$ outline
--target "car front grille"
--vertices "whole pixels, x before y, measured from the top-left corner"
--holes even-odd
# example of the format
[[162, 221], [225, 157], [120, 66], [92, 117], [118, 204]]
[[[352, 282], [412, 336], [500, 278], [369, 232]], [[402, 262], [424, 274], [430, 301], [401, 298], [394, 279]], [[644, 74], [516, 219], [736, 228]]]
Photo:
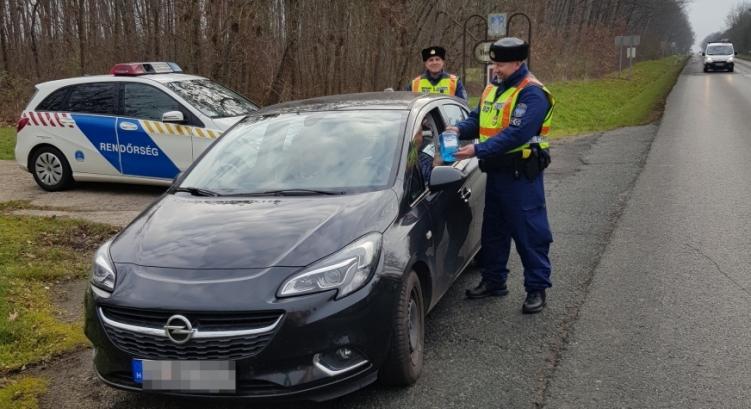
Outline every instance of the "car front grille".
[[137, 358], [156, 360], [235, 360], [255, 356], [270, 342], [282, 317], [282, 312], [243, 313], [182, 313], [193, 324], [193, 328], [200, 332], [201, 336], [197, 335], [183, 344], [176, 343], [169, 339], [162, 328], [173, 313], [106, 307], [101, 307], [100, 314], [104, 328], [112, 343], [118, 348]]

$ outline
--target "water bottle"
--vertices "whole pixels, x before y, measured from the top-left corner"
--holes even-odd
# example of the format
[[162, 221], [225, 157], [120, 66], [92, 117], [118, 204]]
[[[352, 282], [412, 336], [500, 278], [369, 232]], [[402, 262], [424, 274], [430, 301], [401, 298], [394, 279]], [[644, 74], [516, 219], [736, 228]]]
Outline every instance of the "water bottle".
[[452, 130], [448, 130], [443, 132], [440, 136], [440, 151], [442, 159], [444, 163], [450, 163], [455, 161], [454, 154], [457, 150], [459, 146], [459, 141], [458, 134]]

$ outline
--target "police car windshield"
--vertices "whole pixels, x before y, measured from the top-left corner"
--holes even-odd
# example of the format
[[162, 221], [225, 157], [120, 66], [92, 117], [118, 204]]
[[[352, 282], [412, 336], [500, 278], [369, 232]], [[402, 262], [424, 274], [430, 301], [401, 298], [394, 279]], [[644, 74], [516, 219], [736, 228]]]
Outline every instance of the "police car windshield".
[[732, 46], [726, 45], [715, 45], [713, 46], [711, 45], [707, 47], [706, 55], [729, 55], [734, 54], [734, 51]]
[[219, 118], [245, 115], [251, 112], [258, 110], [258, 107], [240, 95], [208, 79], [197, 79], [191, 80], [178, 81], [167, 83], [166, 86], [179, 95], [204, 114], [212, 118]]
[[330, 193], [346, 193], [378, 190], [388, 187], [395, 167], [407, 111], [373, 110], [352, 111], [302, 112], [260, 117], [251, 115], [226, 134], [198, 161], [181, 184], [213, 191], [223, 195], [314, 195]]

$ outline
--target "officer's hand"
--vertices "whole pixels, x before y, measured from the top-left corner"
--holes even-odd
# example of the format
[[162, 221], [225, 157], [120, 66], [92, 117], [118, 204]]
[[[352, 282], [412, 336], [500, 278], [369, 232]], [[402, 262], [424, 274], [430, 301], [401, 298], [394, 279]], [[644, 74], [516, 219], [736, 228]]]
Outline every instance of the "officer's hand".
[[460, 160], [467, 159], [475, 156], [475, 149], [474, 144], [469, 144], [464, 146], [457, 150], [454, 154], [455, 159]]

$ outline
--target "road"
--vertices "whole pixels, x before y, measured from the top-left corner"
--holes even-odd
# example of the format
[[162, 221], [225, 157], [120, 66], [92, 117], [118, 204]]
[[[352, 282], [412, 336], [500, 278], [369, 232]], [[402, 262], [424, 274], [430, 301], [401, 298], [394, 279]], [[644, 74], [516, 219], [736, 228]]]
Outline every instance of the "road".
[[477, 270], [466, 271], [427, 318], [425, 373], [412, 388], [396, 389], [375, 385], [326, 404], [271, 405], [224, 401], [220, 403], [129, 394], [105, 387], [95, 380], [90, 369], [90, 351], [75, 354], [43, 371], [50, 378], [49, 391], [41, 400], [42, 408], [267, 408], [601, 408], [733, 408], [748, 407], [751, 400], [751, 325], [748, 320], [751, 278], [747, 273], [751, 258], [751, 184], [743, 164], [751, 152], [745, 120], [751, 106], [751, 65], [739, 62], [733, 74], [717, 73], [703, 74], [697, 59], [690, 61], [667, 102], [665, 116], [659, 124], [621, 129], [554, 144], [554, 161], [545, 176], [548, 204], [555, 241], [551, 253], [554, 287], [549, 291], [548, 306], [543, 313], [531, 316], [520, 314], [524, 295], [519, 258], [512, 258], [509, 297], [475, 301], [464, 300], [464, 289], [480, 280]]
[[751, 63], [738, 61], [735, 73], [702, 73], [699, 59], [690, 62], [667, 101], [667, 109], [643, 170], [610, 242], [595, 272], [588, 296], [581, 310], [571, 338], [548, 390], [547, 408], [649, 407], [672, 408], [751, 408], [751, 273], [751, 186], [747, 164], [751, 154], [748, 118], [751, 108]]

